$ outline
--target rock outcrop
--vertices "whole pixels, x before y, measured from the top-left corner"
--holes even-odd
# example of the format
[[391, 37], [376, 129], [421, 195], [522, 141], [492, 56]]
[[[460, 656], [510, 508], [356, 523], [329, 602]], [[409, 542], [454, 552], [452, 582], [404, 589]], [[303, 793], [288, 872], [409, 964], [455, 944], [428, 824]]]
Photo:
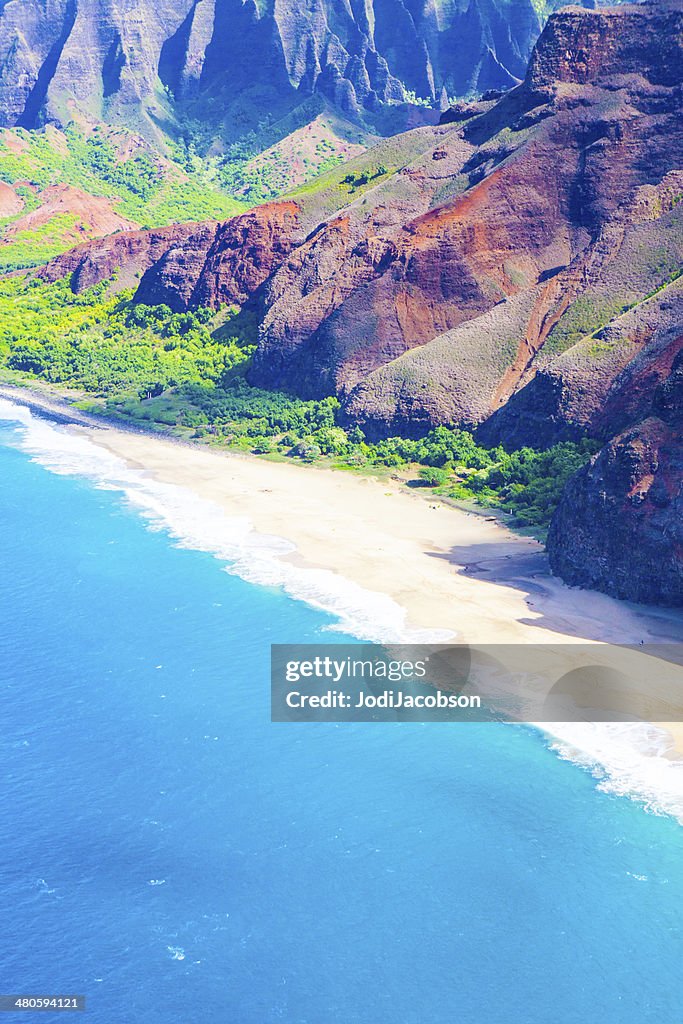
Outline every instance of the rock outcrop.
[[198, 104], [199, 114], [219, 97], [226, 105], [249, 93], [261, 106], [267, 96], [275, 105], [319, 92], [347, 113], [406, 98], [406, 90], [427, 99], [513, 85], [520, 79], [542, 23], [533, 0], [471, 0], [467, 5], [442, 5], [404, 0], [370, 0], [363, 4], [341, 4], [334, 0], [272, 1], [268, 0], [142, 0], [134, 6], [98, 0], [52, 0], [48, 4], [25, 0], [0, 4], [0, 125], [34, 127], [47, 120], [65, 123], [75, 114], [150, 128], [170, 115], [174, 102]]
[[197, 305], [243, 304], [252, 296], [289, 254], [299, 210], [294, 202], [281, 202], [263, 205], [221, 224], [215, 222], [180, 224], [148, 231], [122, 232], [99, 242], [85, 243], [57, 257], [34, 273], [43, 280], [52, 281], [71, 275], [71, 286], [76, 293], [116, 275], [118, 287], [129, 286], [133, 280], [138, 281], [136, 300], [149, 304], [166, 304], [178, 312]]
[[293, 248], [292, 237], [296, 228], [299, 209], [292, 201], [264, 205], [218, 226], [212, 236], [194, 236], [192, 245], [179, 244], [167, 250], [161, 259], [151, 264], [141, 280], [137, 293], [137, 300], [151, 304], [165, 303], [178, 310], [194, 305], [244, 304], [283, 262]]
[[644, 602], [676, 606], [683, 605], [683, 328], [678, 338], [678, 352], [669, 375], [655, 388], [648, 416], [616, 436], [569, 483], [550, 526], [548, 548], [552, 570], [568, 582], [602, 590], [618, 597]]
[[[210, 223], [173, 225], [155, 230], [122, 232], [97, 241], [84, 243], [57, 257], [34, 273], [44, 281], [55, 281], [71, 275], [71, 288], [77, 293], [93, 285], [116, 276], [116, 284], [120, 287], [131, 287], [151, 267], [168, 257], [170, 253], [182, 249], [186, 263], [190, 264], [194, 255], [201, 266], [219, 229], [217, 223]], [[187, 286], [178, 278], [177, 283], [178, 294], [186, 294]], [[180, 300], [175, 300], [176, 309]]]

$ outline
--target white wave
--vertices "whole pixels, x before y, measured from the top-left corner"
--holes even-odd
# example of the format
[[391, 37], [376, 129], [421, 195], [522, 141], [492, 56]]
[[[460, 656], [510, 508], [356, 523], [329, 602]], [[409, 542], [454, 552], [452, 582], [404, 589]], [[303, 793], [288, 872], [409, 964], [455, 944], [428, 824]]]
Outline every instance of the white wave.
[[[181, 546], [210, 552], [225, 563], [226, 570], [258, 585], [278, 587], [291, 596], [333, 615], [339, 622], [331, 628], [374, 642], [438, 643], [453, 639], [451, 633], [407, 629], [405, 611], [387, 595], [370, 591], [328, 570], [299, 567], [281, 558], [295, 550], [294, 545], [281, 538], [255, 533], [246, 517], [227, 517], [221, 508], [181, 487], [158, 482], [92, 441], [33, 416], [27, 408], [0, 399], [0, 418], [20, 425], [19, 444], [39, 463], [55, 473], [85, 477], [99, 488], [121, 492], [130, 506], [145, 518], [151, 528], [163, 529]], [[683, 822], [683, 762], [665, 757], [669, 739], [664, 731], [646, 723], [572, 723], [551, 725], [544, 723], [536, 726], [550, 736], [550, 745], [558, 754], [590, 770], [598, 780], [598, 789], [635, 798], [653, 812], [671, 814]]]
[[671, 747], [671, 737], [664, 729], [647, 722], [603, 723], [535, 723], [537, 727], [549, 736], [551, 748], [562, 757], [584, 767], [598, 780], [596, 787], [602, 791], [629, 797], [638, 801], [653, 813], [672, 815], [683, 825], [683, 760], [674, 760], [666, 755]]

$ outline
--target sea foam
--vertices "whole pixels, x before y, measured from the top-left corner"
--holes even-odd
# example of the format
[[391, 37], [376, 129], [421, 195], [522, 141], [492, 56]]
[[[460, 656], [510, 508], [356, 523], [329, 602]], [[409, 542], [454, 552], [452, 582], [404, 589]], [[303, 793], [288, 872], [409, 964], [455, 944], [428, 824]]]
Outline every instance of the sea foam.
[[[260, 586], [272, 586], [333, 616], [338, 622], [329, 627], [372, 642], [435, 643], [452, 641], [453, 635], [442, 631], [415, 630], [407, 627], [405, 611], [387, 595], [367, 590], [329, 570], [298, 566], [282, 557], [295, 551], [295, 546], [282, 538], [255, 532], [246, 517], [230, 517], [217, 505], [180, 486], [159, 482], [94, 442], [33, 415], [28, 408], [0, 398], [0, 419], [19, 425], [14, 442], [47, 469], [55, 473], [88, 478], [99, 488], [121, 492], [129, 506], [144, 518], [151, 528], [164, 530], [180, 546], [209, 552], [223, 562], [227, 571]], [[599, 790], [634, 798], [654, 813], [674, 815], [683, 824], [683, 762], [665, 756], [671, 740], [666, 732], [648, 723], [545, 723], [536, 725], [548, 736], [549, 745], [558, 755], [584, 767], [596, 777]]]
[[635, 799], [653, 813], [672, 815], [683, 825], [683, 759], [674, 760], [666, 754], [671, 749], [671, 737], [665, 730], [647, 722], [605, 723], [544, 723], [538, 727], [548, 734], [551, 748], [562, 757], [586, 768], [597, 780], [598, 789]]

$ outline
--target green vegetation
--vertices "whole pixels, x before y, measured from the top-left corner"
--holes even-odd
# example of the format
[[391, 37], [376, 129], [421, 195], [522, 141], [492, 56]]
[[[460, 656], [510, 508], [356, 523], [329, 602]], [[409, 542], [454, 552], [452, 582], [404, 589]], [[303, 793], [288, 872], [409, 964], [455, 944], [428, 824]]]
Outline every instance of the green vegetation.
[[[170, 158], [162, 156], [150, 144], [125, 129], [96, 126], [86, 134], [71, 126], [61, 131], [51, 125], [37, 132], [16, 128], [0, 134], [0, 181], [11, 185], [24, 204], [19, 212], [0, 220], [0, 273], [34, 267], [101, 232], [89, 222], [88, 212], [70, 211], [68, 197], [59, 208], [45, 211], [40, 221], [24, 228], [21, 219], [51, 202], [59, 202], [57, 194], [44, 191], [51, 186], [70, 186], [84, 192], [87, 211], [87, 196], [102, 197], [111, 201], [111, 213], [143, 228], [232, 216], [253, 205], [280, 196], [292, 188], [292, 153], [286, 130], [306, 129], [317, 110], [305, 105], [290, 124], [274, 125], [268, 117], [221, 152], [211, 150], [210, 140], [189, 125], [180, 140], [168, 144]], [[363, 144], [365, 132], [331, 121], [321, 126], [330, 136], [309, 138], [303, 132], [299, 171], [307, 183], [299, 188], [317, 191], [344, 160], [342, 150], [349, 144]], [[383, 165], [350, 176], [344, 185], [336, 183], [338, 203], [372, 185], [388, 173]], [[6, 230], [16, 223], [11, 236]]]
[[[227, 192], [251, 205], [275, 199], [291, 190], [297, 181], [307, 183], [343, 163], [351, 146], [366, 145], [369, 137], [367, 129], [347, 121], [332, 112], [319, 96], [308, 97], [294, 109], [273, 96], [266, 101], [262, 98], [241, 102], [227, 110], [224, 103], [208, 100], [209, 112], [203, 103], [202, 120], [185, 116], [182, 120], [181, 135], [174, 147], [174, 159], [191, 173], [197, 165], [211, 167], [221, 185]], [[221, 143], [215, 142], [218, 124]]]
[[116, 211], [145, 227], [155, 227], [174, 222], [230, 215], [244, 207], [221, 189], [219, 178], [205, 162], [197, 159], [188, 167], [162, 158], [144, 142], [122, 129], [117, 131], [96, 127], [87, 137], [71, 126], [62, 132], [52, 128], [32, 132], [14, 128], [12, 147], [6, 140], [0, 141], [0, 180], [10, 183], [23, 182], [41, 190], [53, 184], [69, 184], [93, 195], [117, 199]]
[[298, 187], [290, 193], [293, 197], [308, 195], [333, 191], [338, 205], [340, 201], [345, 202], [349, 199], [358, 197], [396, 172], [396, 167], [388, 167], [383, 163], [376, 163], [368, 162], [358, 166], [363, 157], [358, 157], [353, 161], [357, 168], [343, 175], [343, 167], [335, 166], [305, 184]]
[[[223, 188], [235, 195], [253, 204], [275, 199], [292, 189], [292, 171], [291, 152], [276, 146], [261, 154], [255, 152], [250, 160], [245, 154], [244, 146], [229, 147], [228, 154], [218, 163], [218, 172]], [[309, 156], [301, 156], [305, 181], [310, 181], [334, 168], [345, 161], [330, 140], [323, 139], [316, 142]], [[234, 150], [241, 155], [232, 156]]]
[[562, 443], [542, 453], [526, 447], [516, 452], [481, 447], [470, 432], [439, 426], [420, 439], [393, 437], [370, 444], [360, 427], [345, 424], [336, 397], [305, 401], [283, 393], [264, 391], [248, 384], [243, 375], [255, 346], [256, 324], [254, 315], [230, 309], [173, 313], [168, 307], [133, 304], [131, 291], [113, 292], [112, 282], [104, 282], [74, 296], [66, 279], [48, 285], [40, 280], [17, 277], [0, 281], [0, 365], [15, 376], [27, 376], [82, 389], [98, 397], [93, 407], [105, 414], [169, 428], [196, 439], [266, 455], [297, 458], [308, 463], [324, 459], [344, 469], [394, 471], [450, 500], [471, 500], [509, 514], [513, 523], [543, 534], [567, 479], [597, 451], [593, 442]]
[[415, 106], [419, 106], [427, 108], [431, 108], [435, 105], [433, 99], [417, 96], [414, 90], [404, 89], [404, 98], [402, 102]]
[[[52, 284], [21, 278], [0, 280], [0, 361], [7, 369], [106, 395], [131, 395], [147, 397], [184, 384], [226, 384], [235, 368], [248, 359], [254, 347], [234, 310], [214, 311], [199, 308], [191, 313], [174, 313], [166, 306], [133, 305], [131, 290], [112, 294], [107, 281], [74, 297], [66, 279]], [[229, 329], [234, 319], [236, 330]]]
[[388, 469], [410, 476], [419, 466], [417, 483], [434, 489], [444, 498], [469, 501], [509, 514], [514, 524], [544, 534], [566, 481], [598, 450], [593, 441], [565, 442], [541, 452], [526, 448], [508, 454], [501, 446], [492, 450], [479, 446], [470, 432], [439, 426], [418, 440], [395, 436], [370, 444], [359, 427], [343, 427], [339, 403], [334, 397], [304, 401], [282, 393], [267, 392], [250, 386], [236, 373], [226, 385], [188, 384], [150, 400], [131, 399], [125, 402], [109, 402], [109, 410], [130, 417], [191, 430], [193, 437], [259, 454], [278, 454], [312, 462], [327, 459], [340, 468], [369, 470]]
[[586, 337], [594, 336], [614, 319], [628, 310], [632, 304], [632, 298], [624, 294], [612, 296], [608, 299], [602, 296], [585, 294], [576, 299], [552, 331], [544, 347], [544, 352], [549, 356], [559, 355], [566, 351]]
[[348, 191], [352, 194], [370, 184], [387, 176], [390, 173], [385, 165], [381, 164], [365, 168], [361, 171], [348, 173], [341, 181], [341, 184], [348, 187]]
[[[278, 150], [278, 144], [313, 120], [323, 109], [318, 97], [310, 97], [292, 112], [273, 94], [267, 100], [243, 97], [227, 107], [223, 98], [207, 96], [202, 104], [202, 118], [184, 116], [180, 137], [174, 146], [174, 159], [191, 175], [198, 167], [209, 167], [222, 188], [251, 205], [275, 198], [290, 187], [289, 171]], [[222, 151], [213, 156], [206, 155], [215, 149], [217, 125], [221, 125], [220, 134], [227, 144], [218, 147]], [[314, 167], [311, 176], [319, 172]]]
[[514, 524], [531, 528], [543, 536], [567, 482], [599, 449], [600, 445], [592, 440], [584, 439], [579, 442], [562, 442], [545, 451], [525, 448], [509, 453], [500, 448], [491, 453], [492, 463], [482, 470], [465, 474], [460, 482], [447, 486], [446, 492], [453, 498], [475, 498], [478, 503], [511, 514]]

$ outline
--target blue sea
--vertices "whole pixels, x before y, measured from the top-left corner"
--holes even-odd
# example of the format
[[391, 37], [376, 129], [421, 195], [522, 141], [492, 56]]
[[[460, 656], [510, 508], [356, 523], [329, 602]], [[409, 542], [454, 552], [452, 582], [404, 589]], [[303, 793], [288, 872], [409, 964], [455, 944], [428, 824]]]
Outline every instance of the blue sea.
[[84, 993], [91, 1024], [591, 1024], [675, 1024], [683, 1019], [683, 829], [673, 816], [647, 810], [618, 772], [580, 766], [533, 728], [488, 724], [271, 724], [269, 718], [269, 645], [274, 642], [339, 642], [353, 639], [362, 594], [348, 590], [340, 617], [332, 612], [343, 596], [325, 576], [283, 578], [277, 540], [251, 537], [246, 523], [221, 523], [217, 513], [144, 481], [98, 449], [5, 404], [0, 408], [0, 691], [2, 700], [0, 854], [0, 993]]

